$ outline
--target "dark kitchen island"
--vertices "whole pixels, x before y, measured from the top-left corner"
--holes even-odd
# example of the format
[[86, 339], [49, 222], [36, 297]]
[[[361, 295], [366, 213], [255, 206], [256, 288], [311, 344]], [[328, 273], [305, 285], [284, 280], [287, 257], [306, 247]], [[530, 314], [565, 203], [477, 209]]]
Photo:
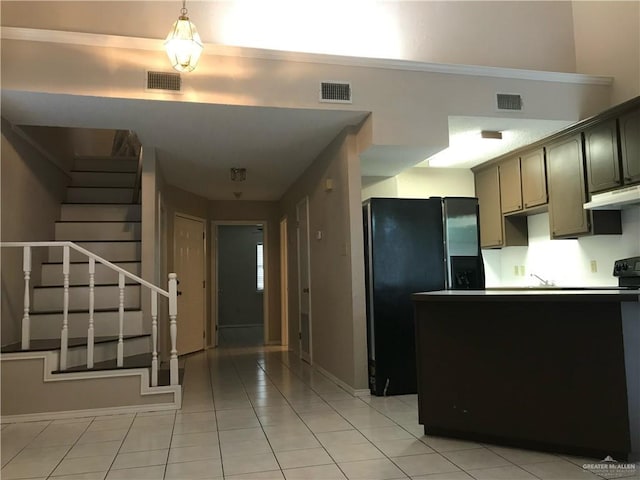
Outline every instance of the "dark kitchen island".
[[602, 458], [609, 455], [618, 460], [640, 461], [640, 294], [638, 290], [537, 289], [489, 290], [476, 291], [443, 291], [412, 294], [415, 307], [419, 418], [426, 434], [438, 435]]

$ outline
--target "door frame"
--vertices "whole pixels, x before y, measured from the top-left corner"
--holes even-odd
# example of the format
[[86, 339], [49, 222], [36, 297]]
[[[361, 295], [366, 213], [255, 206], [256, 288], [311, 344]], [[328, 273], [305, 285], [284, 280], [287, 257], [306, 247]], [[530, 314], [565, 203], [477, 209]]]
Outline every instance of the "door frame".
[[219, 341], [219, 314], [218, 307], [219, 303], [218, 294], [219, 277], [218, 266], [218, 258], [219, 254], [218, 245], [218, 234], [220, 226], [256, 226], [261, 225], [263, 229], [263, 259], [264, 279], [263, 302], [263, 341], [266, 346], [268, 343], [269, 321], [269, 264], [268, 257], [269, 247], [268, 220], [211, 220], [212, 229], [211, 242], [211, 269], [212, 273], [211, 286], [211, 331], [212, 333], [209, 348], [217, 348]]
[[309, 334], [309, 356], [308, 363], [313, 366], [312, 319], [312, 311], [311, 304], [312, 300], [311, 283], [311, 264], [310, 260], [311, 254], [310, 250], [311, 242], [310, 235], [309, 198], [306, 196], [296, 204], [296, 226], [297, 248], [296, 254], [297, 258], [297, 274], [298, 306], [298, 329], [299, 333], [298, 346], [300, 359], [303, 359], [302, 342], [301, 310], [302, 302], [301, 272], [300, 265], [300, 224], [299, 207], [304, 204], [306, 212], [307, 264], [307, 280], [309, 291], [308, 293], [309, 309], [308, 315], [309, 319], [309, 324], [308, 328]]
[[281, 325], [281, 345], [285, 347], [289, 345], [289, 306], [288, 308], [289, 298], [288, 251], [288, 218], [286, 215], [280, 219], [280, 283]]
[[[179, 212], [174, 212], [173, 221], [173, 263], [175, 267], [176, 251], [176, 234], [175, 221], [178, 216], [190, 220], [197, 221], [202, 223], [204, 236], [203, 239], [203, 274], [206, 288], [207, 280], [207, 257], [208, 253], [207, 246], [207, 220], [204, 218], [191, 215]], [[208, 324], [207, 320], [208, 316], [208, 311], [206, 289], [203, 298], [203, 326], [204, 336], [202, 342], [202, 349], [207, 349], [207, 344], [206, 339], [209, 335]], [[179, 317], [180, 313], [178, 310], [178, 332], [180, 328], [180, 324]]]

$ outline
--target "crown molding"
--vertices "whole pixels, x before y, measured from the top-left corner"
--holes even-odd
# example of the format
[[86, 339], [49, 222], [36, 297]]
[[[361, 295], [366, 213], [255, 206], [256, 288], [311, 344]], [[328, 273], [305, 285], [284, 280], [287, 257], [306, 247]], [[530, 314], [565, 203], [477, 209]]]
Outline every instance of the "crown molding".
[[[384, 69], [446, 74], [540, 81], [561, 83], [608, 86], [613, 84], [613, 77], [570, 73], [470, 65], [433, 63], [404, 60], [372, 58], [260, 49], [205, 43], [203, 55], [213, 55], [294, 62]], [[105, 48], [116, 48], [158, 51], [163, 51], [163, 40], [137, 37], [129, 37], [90, 33], [11, 27], [3, 26], [0, 31], [2, 40], [16, 40], [66, 44]]]

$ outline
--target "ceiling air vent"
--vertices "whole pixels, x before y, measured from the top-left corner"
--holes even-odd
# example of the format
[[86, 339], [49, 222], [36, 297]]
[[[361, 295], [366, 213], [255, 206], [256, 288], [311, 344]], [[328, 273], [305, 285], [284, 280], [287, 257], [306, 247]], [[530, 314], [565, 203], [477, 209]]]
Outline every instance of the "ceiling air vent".
[[179, 73], [171, 73], [163, 72], [147, 71], [146, 89], [154, 91], [160, 90], [162, 91], [176, 93], [181, 93], [181, 77]]
[[505, 94], [497, 93], [497, 106], [498, 110], [503, 110], [518, 111], [522, 110], [523, 105], [521, 96], [518, 94]]
[[335, 103], [352, 103], [351, 92], [351, 84], [347, 82], [320, 82], [320, 102]]

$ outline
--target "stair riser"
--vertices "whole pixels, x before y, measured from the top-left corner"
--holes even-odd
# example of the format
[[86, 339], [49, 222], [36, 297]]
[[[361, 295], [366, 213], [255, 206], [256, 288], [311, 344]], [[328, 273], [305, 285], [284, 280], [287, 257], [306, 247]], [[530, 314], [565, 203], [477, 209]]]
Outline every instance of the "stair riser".
[[[58, 285], [63, 285], [62, 264], [46, 264], [42, 266], [41, 285], [45, 286]], [[71, 264], [69, 277], [70, 285], [85, 285], [89, 284], [89, 280], [88, 263]], [[115, 271], [97, 262], [96, 261], [94, 281], [96, 285], [103, 284], [113, 284], [118, 282], [119, 274]], [[137, 263], [115, 263], [120, 267], [140, 277], [141, 266], [139, 262]]]
[[61, 221], [141, 221], [141, 209], [140, 205], [131, 204], [125, 205], [73, 205], [67, 204], [61, 206]]
[[[78, 245], [103, 258], [111, 262], [124, 261], [140, 261], [141, 257], [141, 246], [140, 242], [78, 242]], [[49, 253], [48, 257], [50, 262], [62, 262], [63, 256], [63, 249], [59, 247], [49, 247]], [[87, 261], [87, 256], [72, 249], [70, 249], [70, 261]]]
[[[31, 339], [39, 339], [60, 338], [62, 326], [62, 314], [32, 314], [30, 318], [31, 324]], [[105, 336], [118, 335], [119, 325], [118, 312], [94, 312], [94, 336]], [[89, 323], [87, 311], [82, 313], [70, 313], [68, 318], [69, 338], [86, 337]], [[124, 311], [124, 335], [135, 335], [143, 333], [143, 319], [141, 311]]]
[[[142, 337], [138, 338], [127, 339], [123, 340], [124, 352], [124, 357], [150, 352], [152, 349], [150, 337]], [[108, 342], [94, 345], [94, 363], [115, 359], [117, 358], [117, 342]], [[86, 345], [82, 347], [76, 347], [68, 349], [67, 364], [69, 368], [77, 366], [86, 366], [87, 362], [87, 352]]]
[[129, 203], [133, 201], [133, 188], [97, 188], [69, 187], [67, 191], [66, 201], [70, 203]]
[[[32, 310], [35, 312], [62, 311], [63, 305], [63, 295], [64, 289], [61, 287], [53, 287], [51, 288], [40, 288], [34, 289], [32, 301]], [[119, 288], [116, 286], [97, 286], [94, 290], [95, 301], [94, 305], [94, 309], [118, 308], [119, 302]], [[72, 287], [69, 293], [69, 309], [74, 310], [89, 309], [89, 287]], [[140, 309], [140, 289], [139, 285], [126, 285], [124, 303], [125, 308], [136, 309]]]
[[125, 222], [111, 222], [107, 223], [95, 222], [83, 222], [59, 223], [55, 223], [55, 241], [107, 240], [140, 240], [141, 223]]
[[84, 172], [71, 171], [71, 185], [81, 187], [133, 187], [136, 179], [136, 173], [110, 172]]
[[138, 166], [138, 162], [137, 158], [133, 159], [109, 158], [87, 158], [79, 157], [75, 159], [74, 166], [74, 170], [93, 171], [104, 171], [127, 172], [137, 172]]

